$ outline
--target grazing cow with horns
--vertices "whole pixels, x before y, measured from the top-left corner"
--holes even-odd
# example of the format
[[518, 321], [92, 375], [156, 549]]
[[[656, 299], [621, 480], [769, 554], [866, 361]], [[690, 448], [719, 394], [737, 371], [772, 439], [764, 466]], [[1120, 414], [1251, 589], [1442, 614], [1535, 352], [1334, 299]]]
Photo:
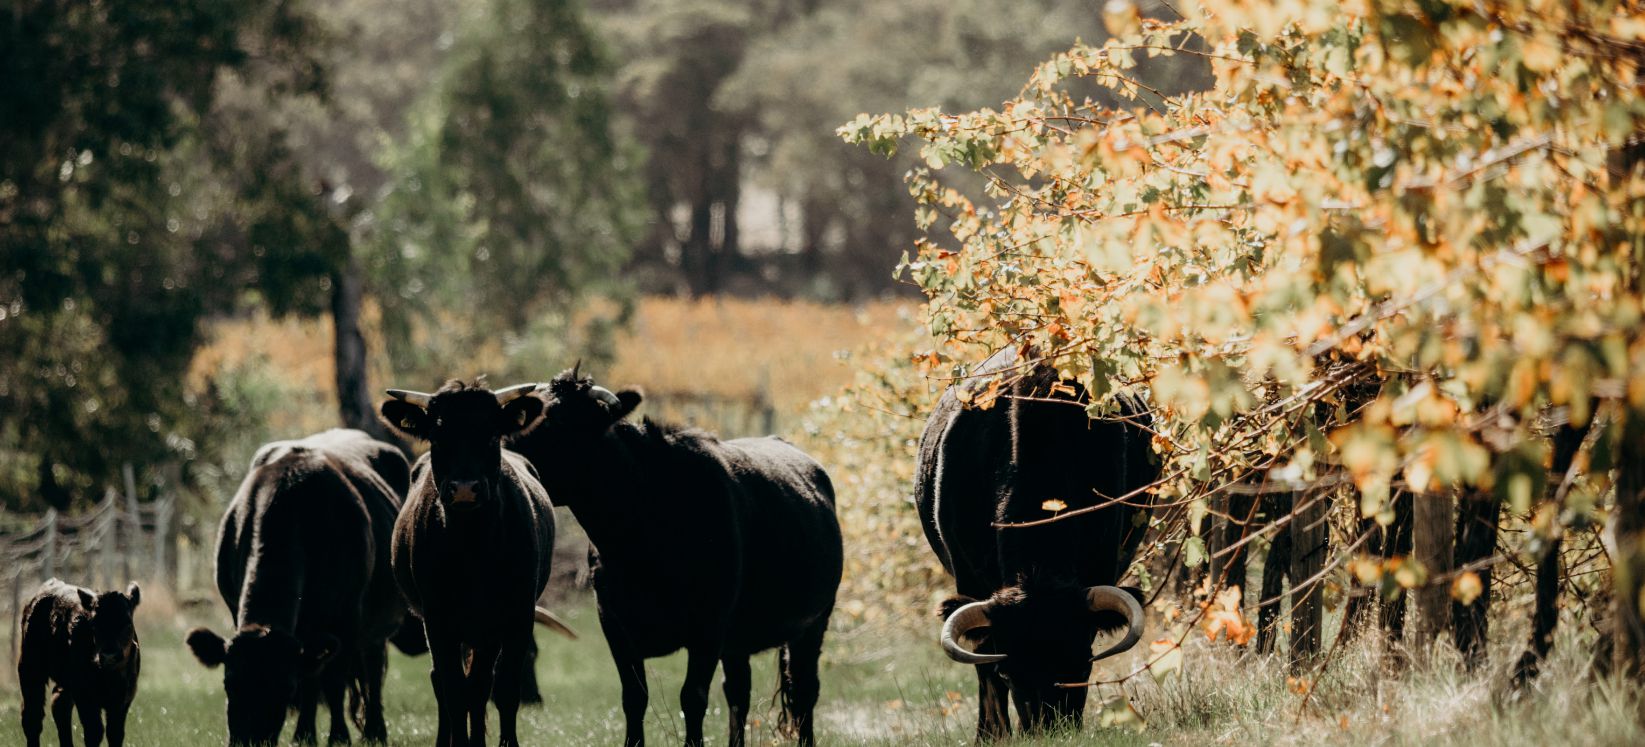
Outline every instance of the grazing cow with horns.
[[415, 480], [394, 531], [393, 562], [395, 577], [412, 609], [423, 620], [432, 664], [431, 678], [439, 709], [437, 745], [457, 747], [483, 744], [488, 696], [498, 705], [500, 745], [518, 745], [516, 725], [523, 667], [528, 660], [534, 619], [548, 615], [534, 604], [548, 583], [555, 531], [552, 505], [531, 464], [502, 445], [528, 433], [542, 422], [545, 402], [533, 395], [534, 383], [496, 391], [452, 381], [433, 394], [396, 390], [379, 406], [382, 421], [405, 436], [431, 445], [414, 469]]
[[[1139, 640], [1144, 619], [1137, 592], [1114, 587], [1128, 568], [1142, 539], [1148, 511], [1132, 502], [1112, 501], [1156, 481], [1159, 472], [1150, 455], [1147, 414], [1134, 401], [1126, 404], [1120, 420], [1090, 420], [1078, 402], [1083, 392], [1059, 381], [1055, 370], [1040, 364], [1013, 382], [991, 409], [966, 409], [953, 388], [943, 394], [921, 438], [916, 476], [916, 504], [928, 542], [955, 579], [959, 595], [942, 604], [941, 647], [956, 661], [977, 666], [979, 685], [978, 741], [1003, 738], [1011, 733], [1007, 699], [1014, 703], [1022, 730], [1032, 733], [1055, 727], [1080, 727], [1088, 688], [1058, 686], [1086, 682], [1094, 661], [1126, 651]], [[1036, 527], [1014, 528], [999, 525], [1049, 518], [1046, 501], [1062, 501], [1068, 511], [1103, 506], [1099, 509]], [[1014, 349], [991, 356], [975, 373], [1007, 376], [1021, 365]], [[1091, 650], [1096, 633], [1124, 627], [1124, 638], [1093, 657]]]
[[300, 440], [272, 442], [260, 449], [223, 518], [217, 538], [216, 582], [237, 629], [228, 640], [203, 627], [189, 632], [186, 642], [198, 660], [208, 667], [223, 666], [229, 741], [234, 744], [272, 744], [278, 740], [289, 708], [298, 710], [294, 738], [301, 743], [315, 742], [317, 697], [324, 693], [330, 713], [330, 742], [349, 741], [344, 695], [358, 695], [363, 706], [362, 735], [368, 742], [387, 739], [381, 699], [386, 665], [386, 640], [401, 626], [406, 610], [388, 570], [390, 534], [410, 469], [398, 449], [356, 430], [332, 430]]
[[818, 695], [817, 661], [842, 572], [843, 552], [831, 481], [820, 465], [790, 444], [773, 437], [723, 441], [700, 431], [624, 420], [642, 401], [638, 391], [610, 392], [572, 369], [557, 376], [546, 388], [548, 403], [545, 424], [513, 446], [538, 465], [552, 494], [570, 508], [591, 539], [599, 617], [621, 679], [627, 745], [641, 745], [648, 697], [643, 660], [687, 649], [687, 674], [680, 694], [688, 745], [701, 745], [709, 687], [717, 665], [725, 666], [724, 692], [729, 712], [729, 745], [742, 745], [751, 689], [749, 656], [780, 646], [780, 689], [784, 721], [803, 745], [813, 744], [812, 714]]
[[49, 579], [22, 609], [18, 674], [22, 705], [22, 725], [27, 747], [39, 747], [44, 715], [45, 688], [49, 679], [57, 684], [52, 693], [52, 713], [61, 745], [71, 747], [73, 712], [79, 710], [86, 745], [98, 746], [106, 730], [110, 747], [123, 746], [127, 713], [136, 694], [141, 657], [132, 615], [140, 600], [140, 589], [132, 582], [125, 591], [96, 592], [55, 579]]

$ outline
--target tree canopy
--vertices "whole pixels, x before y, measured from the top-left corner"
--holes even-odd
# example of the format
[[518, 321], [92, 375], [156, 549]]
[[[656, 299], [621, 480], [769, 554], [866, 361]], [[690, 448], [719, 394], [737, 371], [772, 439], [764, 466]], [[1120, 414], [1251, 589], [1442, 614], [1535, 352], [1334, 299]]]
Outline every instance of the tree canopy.
[[[1609, 523], [1618, 540], [1617, 591], [1629, 651], [1639, 651], [1636, 607], [1645, 556], [1638, 554], [1645, 414], [1645, 336], [1640, 333], [1645, 232], [1645, 180], [1633, 156], [1645, 114], [1639, 81], [1645, 50], [1644, 8], [1628, 0], [1573, 4], [1525, 0], [1401, 2], [1299, 0], [1282, 4], [1186, 2], [1176, 23], [1141, 18], [1130, 3], [1109, 3], [1104, 16], [1114, 37], [1100, 45], [1077, 45], [1040, 66], [1019, 96], [996, 108], [953, 114], [931, 109], [859, 118], [840, 130], [847, 139], [890, 154], [912, 141], [924, 163], [908, 176], [925, 236], [902, 268], [929, 296], [928, 325], [945, 344], [921, 358], [936, 376], [962, 376], [986, 351], [1012, 345], [1086, 386], [1092, 416], [1107, 416], [1119, 391], [1148, 393], [1165, 477], [1152, 490], [1162, 505], [1187, 507], [1195, 535], [1210, 500], [1251, 475], [1301, 487], [1350, 480], [1362, 515], [1391, 522], [1390, 491], [1478, 490], [1494, 496], [1531, 527], [1523, 550], [1573, 528]], [[1208, 60], [1217, 79], [1210, 91], [1163, 95], [1135, 72], [1145, 60], [1185, 54]], [[1591, 432], [1569, 474], [1549, 474], [1548, 433], [1561, 422]], [[984, 175], [987, 193], [973, 197], [952, 184], [953, 169]], [[1080, 83], [1101, 83], [1124, 100], [1119, 106], [1070, 92]], [[1421, 567], [1406, 558], [1403, 585], [1421, 583]], [[997, 385], [977, 389], [975, 404], [989, 406]], [[1189, 33], [1209, 42], [1205, 51], [1183, 45]], [[1362, 580], [1395, 571], [1372, 566]]]
[[[258, 81], [279, 96], [322, 91], [324, 80], [306, 49], [316, 34], [309, 15], [287, 3], [129, 2], [75, 5], [23, 1], [12, 5], [0, 36], [0, 202], [0, 450], [0, 497], [8, 505], [66, 502], [73, 493], [112, 480], [120, 462], [170, 459], [195, 449], [184, 426], [197, 404], [183, 397], [182, 375], [199, 340], [202, 317], [236, 307], [246, 291], [261, 291], [285, 310], [313, 302], [325, 269], [338, 255], [337, 231], [310, 189], [296, 178], [279, 130], [247, 132], [234, 139], [213, 136], [218, 86], [224, 75]], [[239, 207], [230, 214], [214, 209], [226, 193]]]

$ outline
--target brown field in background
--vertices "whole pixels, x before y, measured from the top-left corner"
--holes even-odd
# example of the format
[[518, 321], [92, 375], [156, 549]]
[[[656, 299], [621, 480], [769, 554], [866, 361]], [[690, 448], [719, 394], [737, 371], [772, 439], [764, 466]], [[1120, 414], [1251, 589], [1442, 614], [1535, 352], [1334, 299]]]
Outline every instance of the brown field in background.
[[916, 322], [915, 307], [907, 302], [880, 302], [851, 306], [769, 300], [692, 300], [651, 297], [641, 302], [628, 330], [619, 336], [612, 370], [591, 372], [603, 382], [614, 387], [635, 385], [661, 391], [711, 394], [732, 398], [768, 393], [773, 405], [783, 414], [797, 413], [817, 398], [832, 394], [853, 381], [854, 371], [840, 355], [905, 333]]
[[[584, 369], [610, 388], [637, 386], [654, 393], [710, 395], [735, 400], [768, 397], [776, 411], [786, 417], [800, 413], [812, 400], [834, 393], [853, 381], [854, 372], [840, 354], [903, 336], [917, 323], [916, 306], [906, 301], [843, 306], [800, 301], [721, 299], [692, 300], [649, 296], [639, 301], [628, 327], [616, 333], [614, 362], [608, 367], [588, 366]], [[214, 375], [226, 370], [254, 368], [290, 389], [298, 401], [271, 414], [270, 432], [296, 435], [334, 425], [332, 332], [329, 320], [277, 320], [259, 315], [216, 323], [208, 332], [210, 342], [197, 355], [188, 375], [193, 388], [204, 388]], [[367, 337], [373, 357], [373, 387], [388, 386], [389, 373], [381, 337], [368, 328]], [[452, 376], [471, 377], [501, 359], [499, 349], [477, 350], [475, 371], [453, 371]], [[542, 372], [545, 380], [557, 369]]]

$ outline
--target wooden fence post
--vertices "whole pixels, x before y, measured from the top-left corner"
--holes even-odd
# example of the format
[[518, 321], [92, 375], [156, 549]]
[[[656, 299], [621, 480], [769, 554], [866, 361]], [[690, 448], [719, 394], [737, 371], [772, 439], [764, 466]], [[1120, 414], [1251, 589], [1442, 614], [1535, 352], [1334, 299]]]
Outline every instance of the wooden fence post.
[[1331, 496], [1305, 492], [1298, 494], [1297, 515], [1292, 524], [1291, 569], [1292, 630], [1290, 648], [1291, 668], [1299, 670], [1312, 662], [1321, 650], [1323, 619], [1323, 580], [1316, 578], [1322, 570], [1329, 547], [1328, 511]]
[[[1413, 557], [1425, 570], [1430, 579], [1443, 575], [1452, 568], [1454, 498], [1450, 491], [1435, 493], [1413, 493]], [[1409, 639], [1412, 649], [1420, 655], [1424, 655], [1449, 622], [1449, 589], [1445, 584], [1431, 583], [1413, 591], [1414, 615]]]
[[135, 553], [141, 530], [141, 518], [138, 505], [133, 466], [128, 462], [122, 465], [122, 473], [125, 489], [125, 509], [122, 524], [123, 528], [121, 545], [123, 569], [126, 583], [135, 578], [132, 557]]
[[[1496, 495], [1489, 490], [1469, 489], [1459, 498], [1453, 569], [1488, 560], [1495, 552], [1501, 505]], [[1484, 663], [1493, 573], [1489, 564], [1474, 571], [1480, 579], [1482, 592], [1470, 605], [1452, 601], [1452, 626], [1453, 638], [1468, 668], [1475, 669]]]
[[150, 580], [155, 583], [161, 585], [168, 583], [166, 575], [166, 543], [169, 535], [167, 528], [171, 518], [171, 502], [168, 498], [154, 502], [152, 506], [154, 511], [153, 554], [153, 566]]
[[116, 542], [118, 538], [119, 516], [119, 493], [112, 488], [105, 490], [103, 517], [100, 522], [101, 526], [99, 533], [98, 551], [100, 556], [104, 588], [116, 588], [123, 585], [123, 581], [115, 577]]
[[47, 578], [54, 577], [57, 569], [56, 565], [58, 538], [57, 528], [58, 520], [57, 509], [48, 507], [45, 520], [45, 531], [43, 547], [42, 569], [43, 575]]
[[12, 661], [15, 661], [20, 650], [20, 637], [22, 582], [23, 571], [19, 568], [12, 573], [11, 584], [11, 620], [10, 637]]
[[[1282, 614], [1282, 599], [1285, 581], [1292, 568], [1292, 539], [1296, 525], [1294, 521], [1274, 531], [1265, 558], [1257, 612], [1258, 618], [1257, 650], [1261, 653], [1271, 653], [1274, 649]], [[1260, 496], [1265, 522], [1274, 522], [1288, 515], [1294, 506], [1296, 493], [1275, 493]]]

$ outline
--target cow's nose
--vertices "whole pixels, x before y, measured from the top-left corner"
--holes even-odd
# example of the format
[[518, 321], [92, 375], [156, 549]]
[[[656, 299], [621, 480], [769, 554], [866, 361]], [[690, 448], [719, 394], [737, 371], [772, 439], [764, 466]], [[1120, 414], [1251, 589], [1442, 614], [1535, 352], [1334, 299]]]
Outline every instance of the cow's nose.
[[451, 502], [456, 504], [473, 503], [478, 501], [479, 480], [452, 480], [447, 483], [447, 493]]

